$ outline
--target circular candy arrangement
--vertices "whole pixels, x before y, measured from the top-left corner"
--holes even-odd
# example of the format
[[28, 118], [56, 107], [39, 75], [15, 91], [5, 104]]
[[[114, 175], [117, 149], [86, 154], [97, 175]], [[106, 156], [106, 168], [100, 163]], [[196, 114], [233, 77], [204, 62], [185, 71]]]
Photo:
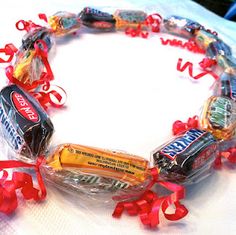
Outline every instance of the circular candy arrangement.
[[[3, 136], [19, 160], [0, 161], [0, 168], [3, 172], [0, 195], [0, 212], [8, 214], [13, 212], [17, 206], [16, 190], [20, 189], [25, 199], [43, 200], [46, 195], [46, 189], [43, 182], [44, 178], [60, 188], [77, 193], [83, 193], [92, 198], [101, 197], [105, 200], [113, 200], [117, 202], [113, 217], [120, 217], [124, 209], [131, 215], [139, 215], [143, 224], [155, 228], [159, 222], [159, 213], [161, 209], [166, 219], [171, 220], [179, 220], [189, 212], [179, 201], [184, 198], [185, 190], [184, 185], [195, 183], [209, 175], [214, 166], [220, 166], [222, 156], [231, 162], [235, 162], [233, 140], [236, 124], [236, 61], [232, 54], [230, 47], [218, 38], [217, 34], [211, 32], [198, 23], [178, 16], [172, 16], [163, 20], [159, 14], [147, 15], [144, 11], [118, 10], [112, 15], [90, 8], [86, 6], [78, 15], [66, 12], [59, 12], [48, 18], [43, 13], [38, 16], [48, 23], [48, 27], [37, 25], [30, 21], [26, 22], [22, 20], [16, 23], [17, 29], [28, 31], [22, 41], [22, 45], [18, 50], [11, 44], [6, 45], [2, 50], [9, 58], [0, 62], [10, 62], [15, 55], [15, 62], [6, 68], [6, 74], [11, 84], [2, 89], [0, 93], [0, 105], [1, 131]], [[62, 37], [76, 32], [83, 26], [103, 31], [125, 30], [126, 34], [134, 37], [139, 36], [147, 39], [150, 32], [156, 33], [162, 31], [189, 39], [188, 43], [180, 45], [194, 52], [206, 52], [207, 58], [203, 60], [202, 67], [206, 69], [215, 66], [220, 72], [220, 76], [216, 79], [213, 95], [206, 101], [200, 119], [196, 116], [189, 119], [187, 123], [176, 121], [173, 125], [174, 138], [156, 149], [152, 152], [153, 162], [151, 163], [140, 157], [117, 151], [107, 150], [68, 143], [57, 146], [53, 152], [48, 152], [48, 145], [55, 129], [46, 112], [48, 106], [62, 107], [65, 100], [65, 91], [59, 87], [51, 87], [50, 82], [54, 77], [48, 61], [48, 53], [55, 43], [57, 37]], [[39, 189], [34, 188], [31, 177], [28, 173], [14, 172], [12, 180], [7, 180], [7, 173], [4, 169], [18, 167], [35, 168]], [[173, 192], [167, 195], [157, 195], [160, 193], [151, 190], [155, 183]], [[176, 208], [173, 214], [167, 214], [166, 211], [173, 203]], [[206, 70], [202, 74], [213, 72]], [[175, 45], [180, 46], [175, 40]]]

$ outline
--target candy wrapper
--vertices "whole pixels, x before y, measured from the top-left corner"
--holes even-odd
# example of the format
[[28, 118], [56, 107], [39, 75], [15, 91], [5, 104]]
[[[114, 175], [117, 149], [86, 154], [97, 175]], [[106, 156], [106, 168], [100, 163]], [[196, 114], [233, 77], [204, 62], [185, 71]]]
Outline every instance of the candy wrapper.
[[61, 37], [75, 32], [79, 29], [81, 25], [80, 18], [75, 14], [67, 12], [61, 12], [58, 12], [49, 18], [48, 22], [52, 30], [54, 35]]
[[152, 154], [155, 166], [157, 166], [159, 170], [160, 177], [164, 180], [185, 184], [191, 184], [200, 181], [211, 172], [213, 163], [218, 155], [218, 145], [216, 139], [208, 132], [202, 130], [196, 129], [191, 129], [187, 131], [187, 132], [176, 137], [171, 141], [155, 150], [154, 150]]
[[149, 168], [149, 162], [146, 160], [140, 157], [114, 151], [105, 150], [97, 148], [83, 146], [75, 144], [65, 144], [57, 147], [47, 159], [47, 166], [45, 170], [46, 177], [60, 188], [69, 189], [88, 195], [94, 195], [94, 197], [99, 194], [103, 194], [103, 199], [108, 193], [111, 201], [113, 195], [114, 195], [118, 192], [134, 186], [139, 188], [139, 192], [133, 192], [133, 194], [141, 194], [145, 188], [142, 190], [145, 185], [147, 186], [151, 179]]
[[19, 157], [27, 161], [33, 161], [46, 150], [53, 132], [54, 128], [52, 123], [49, 118], [47, 114], [35, 98], [22, 89], [15, 85], [11, 85], [4, 88], [0, 91], [0, 114], [1, 122], [0, 126], [2, 135], [17, 155], [20, 154]]
[[203, 128], [213, 133], [213, 135], [220, 139], [228, 139], [232, 138], [235, 134], [236, 120], [236, 105], [234, 101], [225, 97], [221, 97], [211, 96], [206, 102], [204, 107], [202, 116], [201, 121]]
[[8, 67], [7, 74], [9, 79], [17, 84], [29, 89], [33, 88], [35, 85], [37, 86], [40, 80], [46, 80], [46, 75], [48, 80], [52, 80], [52, 74], [51, 69], [48, 63], [47, 56], [48, 53], [51, 49], [54, 43], [51, 31], [44, 27], [37, 27], [29, 30], [22, 40], [22, 45], [19, 49], [16, 54], [16, 59], [14, 65]]

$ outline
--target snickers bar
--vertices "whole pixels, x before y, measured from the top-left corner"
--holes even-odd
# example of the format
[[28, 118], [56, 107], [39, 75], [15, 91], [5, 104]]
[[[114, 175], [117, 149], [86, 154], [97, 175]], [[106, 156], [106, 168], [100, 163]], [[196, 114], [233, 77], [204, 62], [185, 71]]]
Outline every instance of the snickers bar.
[[211, 133], [207, 132], [203, 130], [195, 129], [190, 129], [185, 133], [177, 137], [168, 143], [161, 147], [155, 150], [152, 155], [153, 157], [154, 163], [159, 169], [159, 173], [161, 178], [165, 180], [171, 181], [177, 183], [181, 183], [186, 184], [195, 182], [210, 169], [213, 162], [217, 154], [217, 149], [216, 140]]

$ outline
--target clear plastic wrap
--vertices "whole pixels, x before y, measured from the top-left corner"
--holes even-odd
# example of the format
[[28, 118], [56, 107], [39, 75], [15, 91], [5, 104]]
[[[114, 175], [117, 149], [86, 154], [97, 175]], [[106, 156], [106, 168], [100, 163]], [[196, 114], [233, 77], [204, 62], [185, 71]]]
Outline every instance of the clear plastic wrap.
[[51, 31], [44, 27], [37, 27], [29, 30], [25, 35], [22, 40], [22, 45], [19, 49], [16, 55], [16, 58], [11, 76], [14, 77], [9, 80], [15, 80], [19, 82], [19, 84], [23, 84], [27, 86], [31, 86], [42, 78], [48, 70], [47, 63], [45, 59], [48, 53], [51, 49], [54, 44], [54, 42]]
[[191, 184], [196, 183], [200, 181], [210, 174], [213, 164], [215, 160], [218, 155], [218, 145], [217, 140], [213, 137], [211, 133], [202, 130], [196, 129], [191, 129], [184, 133], [179, 135], [175, 137], [170, 141], [160, 147], [159, 147], [152, 152], [152, 156], [154, 164], [159, 170], [159, 174], [161, 179], [173, 182], [180, 184]]
[[47, 158], [47, 164], [42, 166], [45, 178], [58, 187], [75, 193], [84, 194], [90, 197], [94, 200], [101, 200], [105, 202], [112, 201], [112, 197], [119, 197], [119, 196], [132, 193], [133, 196], [137, 196], [143, 193], [151, 179], [149, 168], [149, 162], [143, 158], [125, 153], [84, 146], [76, 144], [64, 144], [56, 147]]
[[54, 130], [53, 124], [45, 111], [37, 101], [37, 100], [28, 93], [21, 88], [16, 85], [7, 86], [0, 91], [0, 116], [1, 120], [0, 125], [2, 135], [9, 145], [15, 152], [20, 159], [26, 161], [33, 161], [46, 150]]
[[59, 37], [67, 35], [75, 32], [80, 28], [81, 24], [79, 17], [75, 14], [63, 11], [60, 11], [55, 14], [49, 17], [48, 22], [53, 32], [53, 34]]
[[78, 15], [83, 25], [90, 28], [94, 28], [96, 29], [108, 31], [113, 30], [115, 29], [116, 21], [112, 15], [90, 7], [85, 7]]
[[214, 88], [213, 92], [215, 96], [220, 96], [227, 97], [233, 100], [234, 101], [236, 101], [236, 71], [232, 69], [228, 69], [221, 73], [221, 74], [218, 80], [216, 80], [214, 85], [213, 88]]
[[226, 140], [231, 138], [235, 135], [236, 121], [236, 103], [232, 100], [226, 97], [218, 96], [211, 96], [205, 103], [200, 120], [202, 128], [212, 133], [217, 138]]
[[186, 18], [178, 16], [171, 16], [165, 19], [163, 25], [165, 30], [169, 33], [177, 35], [181, 37], [190, 38], [192, 38], [194, 35], [202, 26], [198, 23]]

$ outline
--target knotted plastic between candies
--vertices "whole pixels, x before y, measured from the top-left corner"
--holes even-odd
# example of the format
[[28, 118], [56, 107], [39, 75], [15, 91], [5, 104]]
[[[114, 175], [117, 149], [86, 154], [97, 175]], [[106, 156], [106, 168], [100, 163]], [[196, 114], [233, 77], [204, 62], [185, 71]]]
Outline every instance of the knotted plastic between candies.
[[[203, 179], [211, 173], [213, 168], [218, 167], [222, 164], [222, 157], [232, 163], [236, 162], [236, 150], [234, 143], [236, 120], [236, 61], [232, 54], [230, 47], [218, 38], [217, 34], [205, 29], [201, 24], [175, 15], [163, 20], [159, 14], [147, 15], [144, 11], [118, 10], [112, 15], [87, 7], [78, 14], [59, 12], [47, 18], [44, 14], [38, 15], [47, 26], [41, 26], [29, 21], [20, 20], [16, 24], [17, 29], [27, 31], [22, 41], [21, 47], [17, 49], [11, 44], [7, 44], [0, 52], [5, 54], [6, 59], [1, 59], [0, 63], [11, 63], [6, 68], [6, 75], [9, 80], [9, 85], [3, 88], [0, 93], [0, 121], [2, 141], [7, 141], [16, 159], [12, 160], [0, 161], [0, 168], [2, 175], [0, 182], [0, 212], [10, 215], [17, 207], [17, 190], [20, 190], [25, 199], [42, 200], [46, 198], [46, 190], [43, 180], [49, 181], [61, 189], [85, 196], [92, 199], [99, 197], [107, 201], [113, 201], [117, 203], [113, 213], [113, 217], [120, 217], [125, 210], [130, 215], [139, 215], [140, 219], [143, 224], [152, 228], [159, 224], [159, 215], [161, 210], [167, 220], [178, 220], [184, 217], [189, 211], [179, 202], [185, 197], [185, 190], [184, 185], [196, 183]], [[214, 93], [205, 103], [200, 117], [196, 116], [189, 118], [187, 122], [176, 121], [172, 128], [174, 137], [166, 143], [152, 151], [152, 161], [150, 162], [141, 157], [121, 152], [67, 143], [49, 149], [49, 142], [53, 134], [54, 128], [45, 110], [50, 104], [56, 107], [61, 107], [65, 100], [65, 92], [62, 88], [52, 89], [51, 82], [54, 78], [48, 59], [48, 54], [58, 37], [62, 37], [76, 32], [82, 27], [87, 27], [102, 31], [109, 31], [124, 30], [126, 34], [134, 37], [139, 36], [145, 38], [151, 33], [165, 32], [185, 38], [189, 41], [161, 39], [163, 45], [177, 46], [198, 53], [206, 53], [206, 58], [199, 62], [203, 72], [193, 76], [193, 64], [188, 62], [183, 65], [181, 57], [177, 64], [177, 70], [181, 72], [188, 69], [190, 77], [197, 79], [207, 74], [211, 75], [215, 78]], [[22, 171], [13, 173], [12, 179], [8, 179], [7, 168], [31, 168], [35, 170], [39, 188], [34, 187], [31, 175]], [[166, 189], [170, 192], [163, 194], [154, 188], [155, 183]], [[172, 205], [176, 206], [173, 214], [167, 214], [167, 209]], [[216, 67], [220, 72], [216, 74]]]

